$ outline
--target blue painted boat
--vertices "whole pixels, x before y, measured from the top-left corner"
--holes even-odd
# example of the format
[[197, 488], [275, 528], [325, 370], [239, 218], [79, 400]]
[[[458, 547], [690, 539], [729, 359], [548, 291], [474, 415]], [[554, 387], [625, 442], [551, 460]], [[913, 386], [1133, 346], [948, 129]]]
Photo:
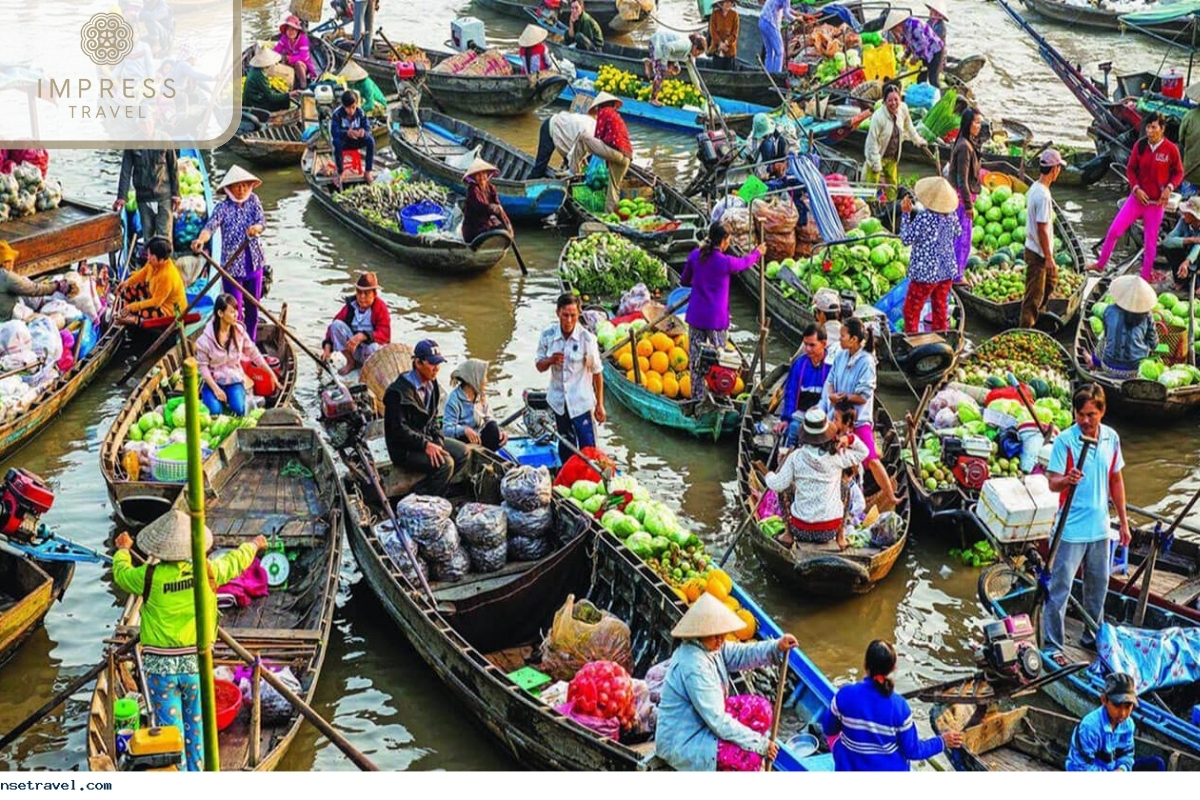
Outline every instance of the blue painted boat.
[[530, 177], [535, 163], [532, 157], [518, 148], [469, 123], [429, 109], [420, 109], [415, 119], [410, 109], [399, 105], [391, 107], [389, 127], [392, 150], [398, 159], [426, 177], [456, 193], [463, 192], [462, 175], [476, 156], [498, 167], [499, 174], [490, 181], [496, 187], [501, 204], [513, 223], [536, 223], [556, 213], [567, 197], [567, 180], [565, 176], [534, 179]]

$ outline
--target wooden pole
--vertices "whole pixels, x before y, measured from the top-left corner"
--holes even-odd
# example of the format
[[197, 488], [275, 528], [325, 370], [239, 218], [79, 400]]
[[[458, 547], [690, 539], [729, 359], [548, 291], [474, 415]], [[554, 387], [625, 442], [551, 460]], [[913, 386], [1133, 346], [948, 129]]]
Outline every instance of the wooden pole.
[[[780, 726], [783, 701], [786, 688], [786, 682], [790, 652], [785, 650], [779, 669], [779, 677], [773, 715], [770, 739], [771, 744], [776, 743], [778, 732]], [[772, 771], [773, 759], [768, 758], [763, 761], [765, 771]]]
[[249, 761], [249, 766], [253, 768], [258, 765], [260, 756], [261, 720], [261, 696], [260, 683], [262, 671], [260, 659], [256, 656], [253, 663], [251, 695], [252, 699], [250, 725]]

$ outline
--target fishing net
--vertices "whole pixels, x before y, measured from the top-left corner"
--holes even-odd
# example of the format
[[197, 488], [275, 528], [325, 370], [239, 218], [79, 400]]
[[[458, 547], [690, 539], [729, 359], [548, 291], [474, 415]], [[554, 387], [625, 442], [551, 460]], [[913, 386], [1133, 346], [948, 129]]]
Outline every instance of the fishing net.
[[521, 511], [532, 511], [549, 506], [552, 494], [551, 477], [546, 467], [519, 466], [508, 471], [501, 481], [501, 495], [509, 507]]
[[505, 511], [501, 506], [471, 502], [461, 507], [455, 520], [459, 535], [463, 543], [476, 549], [493, 549], [506, 545], [508, 523]]

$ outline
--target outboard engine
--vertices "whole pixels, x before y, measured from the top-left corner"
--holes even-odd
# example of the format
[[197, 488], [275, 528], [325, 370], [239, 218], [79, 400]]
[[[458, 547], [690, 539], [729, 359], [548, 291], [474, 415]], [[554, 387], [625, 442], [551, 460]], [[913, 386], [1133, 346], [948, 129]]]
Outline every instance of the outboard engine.
[[41, 515], [50, 509], [54, 501], [54, 494], [40, 477], [30, 471], [20, 468], [11, 468], [5, 476], [4, 483], [0, 490], [0, 534], [32, 542], [39, 534], [39, 522]]
[[468, 16], [455, 19], [451, 22], [451, 38], [448, 45], [457, 52], [465, 52], [473, 47], [484, 51], [487, 47], [484, 23], [477, 18]]
[[984, 644], [976, 653], [976, 658], [980, 665], [1000, 679], [1024, 684], [1039, 678], [1043, 670], [1043, 661], [1036, 643], [1035, 631], [1028, 615], [1022, 614], [987, 623], [983, 626]]

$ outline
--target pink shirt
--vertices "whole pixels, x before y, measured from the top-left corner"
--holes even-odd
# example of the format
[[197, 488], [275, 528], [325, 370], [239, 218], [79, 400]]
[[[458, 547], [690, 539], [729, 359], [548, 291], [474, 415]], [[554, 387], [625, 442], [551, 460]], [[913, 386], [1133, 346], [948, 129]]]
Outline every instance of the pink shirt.
[[201, 378], [206, 381], [211, 379], [221, 386], [244, 382], [246, 377], [242, 367], [242, 361], [249, 361], [264, 369], [269, 369], [267, 362], [244, 328], [240, 323], [235, 325], [232, 344], [228, 349], [218, 344], [215, 331], [215, 321], [210, 321], [198, 340], [196, 346], [196, 357]]

